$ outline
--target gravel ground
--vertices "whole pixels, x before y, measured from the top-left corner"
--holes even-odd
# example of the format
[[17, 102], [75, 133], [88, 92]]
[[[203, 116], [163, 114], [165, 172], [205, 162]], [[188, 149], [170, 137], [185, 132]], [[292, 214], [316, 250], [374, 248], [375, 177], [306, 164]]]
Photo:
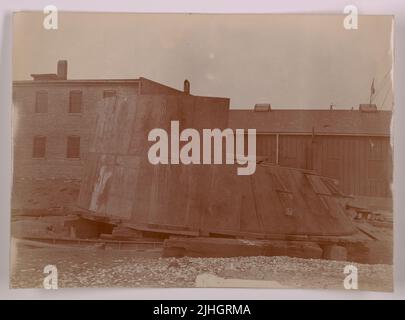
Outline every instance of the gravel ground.
[[[58, 288], [77, 287], [195, 287], [195, 281], [197, 276], [204, 273], [209, 273], [220, 277], [234, 279], [264, 280], [275, 281], [282, 286], [300, 288], [314, 288], [343, 289], [343, 280], [345, 276], [343, 270], [347, 262], [281, 257], [246, 257], [224, 258], [159, 258], [159, 251], [135, 252], [112, 250], [36, 248], [18, 247], [17, 256], [13, 259], [10, 287], [15, 288], [42, 288], [44, 276], [43, 269], [48, 264], [56, 265], [58, 269]], [[358, 268], [359, 290], [382, 291], [392, 291], [393, 266], [387, 265], [373, 265], [355, 264]]]

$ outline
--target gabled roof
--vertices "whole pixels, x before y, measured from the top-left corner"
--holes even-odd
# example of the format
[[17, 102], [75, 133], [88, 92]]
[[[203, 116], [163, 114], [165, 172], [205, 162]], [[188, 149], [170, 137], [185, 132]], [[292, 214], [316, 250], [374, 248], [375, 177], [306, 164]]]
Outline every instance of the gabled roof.
[[230, 110], [229, 117], [229, 127], [233, 129], [241, 128], [246, 129], [255, 129], [259, 132], [278, 133], [294, 133], [337, 134], [370, 135], [390, 135], [390, 131], [392, 111], [380, 111], [369, 113], [356, 110], [295, 110], [291, 109], [279, 110], [273, 110], [266, 112], [259, 112], [252, 110]]

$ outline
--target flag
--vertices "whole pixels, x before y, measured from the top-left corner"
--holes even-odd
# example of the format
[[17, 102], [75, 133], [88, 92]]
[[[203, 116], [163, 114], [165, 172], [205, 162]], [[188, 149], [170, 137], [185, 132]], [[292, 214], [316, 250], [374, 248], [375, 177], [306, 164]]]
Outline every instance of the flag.
[[371, 95], [374, 95], [375, 93], [375, 88], [374, 84], [375, 80], [373, 79], [371, 87]]

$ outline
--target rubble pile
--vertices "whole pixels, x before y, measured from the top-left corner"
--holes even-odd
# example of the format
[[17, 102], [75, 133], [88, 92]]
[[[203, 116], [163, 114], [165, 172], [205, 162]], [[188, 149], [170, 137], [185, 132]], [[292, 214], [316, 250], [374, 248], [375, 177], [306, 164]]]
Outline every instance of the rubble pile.
[[[147, 252], [139, 252], [95, 250], [58, 250], [46, 248], [34, 249], [21, 248], [14, 265], [11, 283], [11, 287], [42, 287], [44, 278], [43, 269], [45, 265], [52, 264], [57, 266], [59, 278], [58, 283], [60, 288], [67, 287], [195, 287], [197, 275], [209, 273], [224, 278], [235, 279], [266, 280], [275, 281], [284, 287], [343, 289], [344, 268], [349, 262], [342, 262], [326, 260], [282, 257], [266, 257], [260, 256], [252, 257], [216, 258], [160, 258], [158, 252], [151, 250]], [[355, 264], [358, 268], [359, 289], [366, 290], [391, 290], [393, 269], [391, 265], [377, 265]]]

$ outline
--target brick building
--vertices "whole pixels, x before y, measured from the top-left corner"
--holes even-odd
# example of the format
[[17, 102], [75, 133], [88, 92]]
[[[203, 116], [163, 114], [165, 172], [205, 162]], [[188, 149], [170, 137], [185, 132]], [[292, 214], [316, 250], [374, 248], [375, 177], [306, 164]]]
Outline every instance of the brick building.
[[114, 96], [128, 97], [147, 94], [185, 94], [185, 93], [144, 78], [134, 79], [67, 80], [67, 61], [59, 61], [57, 74], [32, 74], [33, 80], [13, 81], [13, 108], [14, 174], [15, 178], [57, 178], [80, 179], [82, 171], [83, 162], [88, 146], [90, 129], [95, 118], [97, 104], [104, 98]]

